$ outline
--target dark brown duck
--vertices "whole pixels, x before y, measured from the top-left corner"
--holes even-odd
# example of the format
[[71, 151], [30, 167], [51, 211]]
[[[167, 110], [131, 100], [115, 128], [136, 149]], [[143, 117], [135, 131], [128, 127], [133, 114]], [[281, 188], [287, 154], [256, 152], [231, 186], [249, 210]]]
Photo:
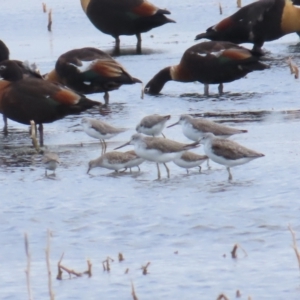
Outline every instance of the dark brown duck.
[[156, 74], [148, 83], [145, 88], [145, 93], [154, 95], [159, 94], [166, 82], [173, 80], [181, 82], [190, 82], [199, 81], [205, 85], [204, 95], [209, 95], [208, 84], [219, 84], [219, 93], [223, 94], [223, 83], [230, 82], [242, 78], [250, 72], [257, 70], [263, 70], [269, 67], [268, 66], [259, 62], [259, 58], [247, 49], [229, 42], [204, 42], [195, 45], [186, 50], [182, 57], [180, 62], [178, 65], [167, 67]]
[[141, 34], [155, 28], [174, 21], [166, 17], [165, 14], [171, 14], [168, 10], [159, 8], [147, 1], [141, 0], [81, 0], [81, 4], [84, 11], [94, 26], [101, 31], [114, 37], [116, 41], [115, 51], [118, 55], [120, 48], [120, 42], [119, 35], [136, 35], [138, 40], [137, 47], [137, 53], [141, 53]]
[[111, 57], [111, 56], [100, 50], [95, 48], [83, 48], [79, 49], [75, 49], [67, 52], [61, 55], [56, 62], [55, 69], [45, 76], [46, 81], [58, 82], [70, 88], [79, 93], [86, 94], [99, 93], [103, 93], [106, 105], [109, 101], [109, 96], [108, 92], [118, 89], [122, 84], [129, 84], [142, 83], [139, 79], [133, 77], [126, 71], [124, 67]]
[[43, 145], [43, 123], [51, 123], [64, 117], [71, 114], [77, 114], [100, 103], [88, 99], [83, 96], [78, 94], [73, 91], [58, 84], [51, 83], [37, 78], [23, 78], [21, 70], [15, 62], [11, 61], [5, 61], [0, 64], [0, 75], [4, 80], [0, 80], [0, 112], [8, 118], [17, 122], [24, 124], [30, 124], [31, 119], [41, 126], [39, 126], [40, 136], [40, 144]]

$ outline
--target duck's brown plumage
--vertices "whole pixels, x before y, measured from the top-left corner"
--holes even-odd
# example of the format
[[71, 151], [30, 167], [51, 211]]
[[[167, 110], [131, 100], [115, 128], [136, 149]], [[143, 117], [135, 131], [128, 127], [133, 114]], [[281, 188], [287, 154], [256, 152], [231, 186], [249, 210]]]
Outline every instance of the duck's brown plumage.
[[22, 74], [16, 63], [12, 61], [6, 61], [1, 63], [0, 64], [0, 76], [11, 81], [5, 80], [0, 81], [0, 112], [8, 118], [23, 124], [29, 124], [32, 119], [36, 124], [49, 123], [60, 119], [70, 114], [77, 114], [100, 103], [98, 102], [90, 100], [75, 92], [58, 84], [52, 83], [36, 78], [22, 78]]
[[109, 55], [98, 49], [85, 47], [87, 48], [75, 49], [67, 52], [61, 55], [56, 62], [55, 69], [45, 76], [46, 81], [58, 82], [67, 86], [80, 93], [87, 94], [104, 92], [107, 98], [108, 96], [107, 92], [117, 89], [124, 84], [142, 83], [139, 79], [133, 77], [126, 71], [124, 67], [115, 60]]
[[195, 45], [186, 50], [181, 59], [180, 63], [175, 66], [165, 68], [155, 75], [148, 83], [145, 88], [145, 92], [151, 94], [158, 94], [161, 90], [166, 82], [172, 80], [183, 82], [191, 82], [198, 81], [204, 84], [220, 84], [233, 81], [243, 77], [250, 72], [257, 70], [263, 70], [269, 67], [260, 62], [258, 57], [252, 54], [252, 52], [245, 48], [229, 42], [204, 42]]
[[165, 14], [170, 14], [169, 10], [160, 9], [149, 2], [144, 0], [81, 0], [82, 7], [88, 17], [94, 26], [101, 31], [112, 36], [116, 39], [116, 50], [119, 51], [119, 35], [137, 35], [138, 41], [137, 52], [141, 53], [141, 39], [140, 34], [148, 31], [154, 28], [174, 21], [166, 17]]
[[300, 8], [294, 6], [290, 0], [260, 0], [245, 6], [232, 15], [224, 19], [217, 24], [208, 28], [205, 33], [202, 33], [196, 36], [196, 40], [204, 38], [216, 41], [229, 41], [235, 43], [253, 43], [254, 45], [253, 50], [261, 52], [261, 48], [265, 41], [271, 41], [279, 38], [289, 33], [300, 31]]

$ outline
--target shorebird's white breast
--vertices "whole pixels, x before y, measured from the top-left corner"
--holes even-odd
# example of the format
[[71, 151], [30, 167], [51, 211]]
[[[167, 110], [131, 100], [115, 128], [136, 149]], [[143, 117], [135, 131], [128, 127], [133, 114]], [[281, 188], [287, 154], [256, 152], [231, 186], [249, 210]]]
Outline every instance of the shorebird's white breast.
[[126, 163], [119, 161], [121, 162], [116, 162], [112, 163], [107, 159], [105, 158], [101, 164], [101, 167], [106, 168], [112, 170], [119, 170], [125, 168]]
[[167, 153], [163, 153], [160, 151], [156, 149], [147, 149], [141, 145], [140, 144], [136, 144], [135, 147], [135, 151], [137, 155], [146, 160], [155, 162], [160, 163], [164, 163], [169, 162], [181, 156], [184, 151], [179, 152]]
[[54, 171], [57, 167], [57, 162], [53, 160], [49, 161], [45, 163], [45, 168], [48, 170]]
[[174, 161], [173, 161], [177, 166], [188, 169], [191, 168], [199, 166], [207, 159], [203, 159], [194, 161], [188, 161], [184, 160], [180, 157], [178, 158], [174, 159]]
[[221, 164], [227, 167], [233, 167], [247, 163], [256, 158], [254, 157], [247, 157], [236, 159], [228, 159], [222, 156], [217, 155], [212, 151], [211, 144], [209, 141], [207, 141], [204, 146], [204, 150], [206, 155], [213, 161], [217, 163]]
[[96, 139], [109, 139], [116, 135], [116, 133], [112, 134], [100, 134], [102, 133], [93, 128], [87, 123], [83, 123], [82, 126], [83, 126], [83, 130], [90, 136]]
[[162, 123], [158, 123], [150, 128], [139, 125], [138, 129], [137, 131], [146, 135], [152, 136], [156, 136], [160, 135], [164, 127], [164, 124]]
[[203, 134], [203, 133], [197, 130], [193, 127], [191, 123], [186, 122], [182, 124], [182, 130], [184, 135], [188, 138], [194, 141], [198, 141], [202, 138]]
[[145, 159], [138, 157], [140, 158], [136, 158], [131, 160], [125, 164], [126, 169], [127, 168], [130, 168], [138, 166], [144, 162], [145, 160]]

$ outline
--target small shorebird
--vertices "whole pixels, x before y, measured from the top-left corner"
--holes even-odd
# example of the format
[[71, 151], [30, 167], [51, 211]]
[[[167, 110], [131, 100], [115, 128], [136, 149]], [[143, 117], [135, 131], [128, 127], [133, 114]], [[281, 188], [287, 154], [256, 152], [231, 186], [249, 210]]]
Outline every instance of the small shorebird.
[[113, 137], [120, 133], [121, 133], [127, 130], [122, 128], [117, 128], [99, 120], [84, 117], [81, 121], [84, 131], [90, 136], [94, 138], [99, 139], [102, 146], [102, 153], [103, 155], [106, 151], [107, 147], [105, 140]]
[[137, 167], [140, 172], [140, 168], [139, 165], [143, 163], [145, 160], [137, 155], [134, 150], [130, 150], [130, 151], [125, 152], [125, 154], [130, 155], [133, 157], [126, 163], [125, 168], [125, 172], [127, 168], [129, 168], [131, 173], [131, 168], [136, 167]]
[[122, 169], [130, 168], [129, 164], [131, 161], [136, 159], [136, 155], [129, 153], [124, 152], [112, 151], [113, 152], [109, 152], [102, 155], [98, 158], [89, 162], [87, 174], [89, 173], [91, 169], [98, 167], [106, 168], [107, 169], [114, 170], [117, 172]]
[[172, 161], [178, 166], [186, 169], [188, 175], [189, 173], [189, 168], [199, 167], [199, 172], [201, 172], [201, 167], [200, 165], [204, 162], [208, 160], [208, 156], [204, 155], [199, 155], [195, 153], [188, 151], [187, 151], [180, 155], [182, 156]]
[[142, 133], [146, 135], [153, 136], [158, 136], [161, 134], [165, 137], [163, 133], [162, 132], [165, 127], [166, 122], [170, 119], [170, 115], [162, 116], [161, 116], [157, 114], [152, 114], [154, 115], [149, 115], [144, 117], [136, 127], [136, 130], [138, 133]]
[[149, 161], [156, 162], [157, 166], [158, 174], [158, 180], [161, 176], [159, 167], [159, 163], [163, 163], [167, 171], [168, 179], [170, 176], [170, 172], [166, 164], [168, 162], [172, 161], [177, 158], [181, 156], [185, 151], [198, 147], [200, 143], [196, 142], [191, 144], [185, 144], [177, 142], [167, 139], [159, 137], [148, 137], [141, 134], [134, 134], [130, 141], [114, 149], [116, 150], [123, 147], [129, 145], [134, 145], [136, 154], [142, 158]]
[[265, 156], [262, 154], [247, 148], [233, 141], [221, 138], [217, 138], [214, 134], [210, 133], [205, 133], [201, 141], [204, 145], [204, 150], [206, 154], [209, 158], [215, 162], [226, 166], [229, 175], [228, 180], [232, 180], [232, 175], [230, 171], [230, 167], [233, 167], [247, 163], [254, 159]]
[[42, 163], [43, 162], [45, 166], [45, 174], [47, 177], [47, 170], [49, 170], [53, 171], [53, 174], [55, 174], [55, 170], [60, 162], [59, 157], [56, 153], [50, 152], [46, 152], [43, 157]]
[[182, 130], [184, 135], [188, 138], [194, 141], [199, 141], [204, 135], [206, 133], [210, 132], [217, 136], [222, 136], [220, 137], [226, 138], [230, 136], [235, 134], [246, 133], [248, 130], [242, 130], [222, 125], [212, 121], [201, 118], [194, 118], [189, 115], [184, 114], [180, 116], [179, 121], [167, 127], [168, 128], [179, 124], [182, 125]]

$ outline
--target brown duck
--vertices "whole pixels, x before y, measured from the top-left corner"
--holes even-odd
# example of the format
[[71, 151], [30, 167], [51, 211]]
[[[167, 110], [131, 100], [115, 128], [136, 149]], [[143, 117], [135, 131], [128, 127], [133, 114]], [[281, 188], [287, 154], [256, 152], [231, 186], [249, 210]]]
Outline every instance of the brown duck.
[[300, 8], [293, 5], [293, 3], [289, 0], [260, 0], [245, 6], [232, 15], [224, 19], [217, 24], [208, 28], [205, 33], [198, 34], [195, 39], [198, 40], [204, 38], [215, 41], [227, 41], [239, 44], [240, 43], [250, 43], [254, 44], [253, 49], [255, 51], [262, 52], [261, 48], [265, 41], [270, 41], [275, 40], [287, 34], [300, 31]]
[[12, 61], [5, 61], [0, 64], [0, 75], [4, 80], [0, 80], [0, 112], [8, 118], [17, 122], [24, 124], [30, 124], [31, 119], [37, 124], [39, 124], [40, 140], [40, 144], [43, 145], [43, 123], [50, 123], [60, 119], [70, 114], [77, 114], [100, 103], [90, 100], [75, 92], [58, 84], [52, 83], [36, 78], [23, 78], [22, 72], [16, 63]]
[[123, 66], [116, 61], [111, 56], [100, 50], [95, 48], [83, 48], [69, 51], [60, 56], [56, 62], [55, 69], [45, 76], [46, 81], [58, 82], [70, 88], [79, 93], [85, 94], [98, 93], [104, 93], [105, 104], [108, 104], [109, 100], [109, 96], [108, 92], [114, 90], [118, 89], [121, 85], [126, 84], [143, 83], [138, 79], [133, 77], [125, 70]]
[[270, 67], [258, 61], [260, 59], [247, 49], [229, 42], [204, 42], [195, 45], [186, 50], [181, 59], [180, 63], [177, 65], [164, 68], [153, 77], [148, 83], [145, 88], [145, 93], [155, 95], [159, 94], [166, 82], [173, 80], [181, 82], [192, 82], [199, 81], [205, 85], [204, 94], [207, 95], [209, 94], [208, 84], [219, 84], [219, 94], [223, 94], [223, 83], [230, 82], [241, 78], [250, 72], [257, 70], [263, 70]]
[[119, 35], [137, 35], [137, 53], [141, 53], [141, 33], [147, 32], [153, 28], [161, 26], [167, 23], [176, 22], [167, 18], [164, 14], [170, 14], [169, 10], [159, 8], [145, 0], [81, 0], [81, 4], [84, 11], [94, 26], [101, 31], [114, 37], [116, 41], [115, 48], [116, 54], [119, 54], [120, 48], [120, 42]]

